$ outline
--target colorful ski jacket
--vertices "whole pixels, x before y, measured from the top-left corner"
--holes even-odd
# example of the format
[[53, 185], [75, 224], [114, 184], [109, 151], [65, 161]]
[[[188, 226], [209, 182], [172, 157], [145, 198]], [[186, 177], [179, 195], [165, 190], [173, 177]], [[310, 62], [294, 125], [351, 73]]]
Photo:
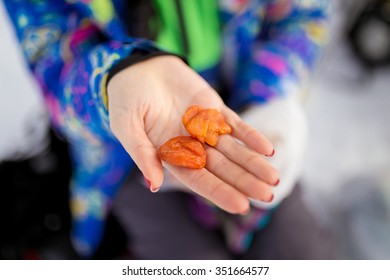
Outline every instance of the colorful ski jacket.
[[[128, 20], [130, 10], [125, 9], [132, 0], [3, 0], [14, 27], [26, 60], [42, 91], [49, 113], [53, 127], [69, 142], [74, 169], [71, 185], [71, 209], [73, 217], [73, 241], [78, 252], [87, 257], [91, 256], [101, 241], [106, 217], [118, 189], [134, 166], [133, 161], [110, 131], [107, 107], [106, 84], [110, 71], [121, 62], [131, 58], [133, 53], [151, 54], [164, 50], [187, 57], [188, 63], [212, 84], [222, 84], [229, 94], [226, 101], [232, 108], [239, 108], [250, 103], [264, 103], [271, 99], [300, 91], [317, 57], [325, 36], [327, 0], [192, 0], [188, 1], [172, 0], [152, 0], [158, 16], [150, 21], [150, 27], [156, 34], [153, 40], [138, 37], [130, 31]], [[244, 240], [236, 249], [248, 244], [250, 233], [255, 228], [264, 224], [263, 215], [256, 213], [252, 220], [237, 221], [237, 228], [244, 228], [249, 235], [231, 240]]]

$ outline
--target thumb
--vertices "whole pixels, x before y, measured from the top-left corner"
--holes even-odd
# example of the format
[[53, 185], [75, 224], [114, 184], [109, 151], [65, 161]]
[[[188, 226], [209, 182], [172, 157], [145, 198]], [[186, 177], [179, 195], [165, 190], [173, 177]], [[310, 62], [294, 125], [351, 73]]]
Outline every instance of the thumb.
[[146, 134], [141, 121], [137, 122], [111, 122], [111, 130], [118, 139], [143, 174], [150, 190], [153, 192], [157, 192], [162, 184], [164, 175], [161, 161], [158, 156], [157, 150], [151, 142]]

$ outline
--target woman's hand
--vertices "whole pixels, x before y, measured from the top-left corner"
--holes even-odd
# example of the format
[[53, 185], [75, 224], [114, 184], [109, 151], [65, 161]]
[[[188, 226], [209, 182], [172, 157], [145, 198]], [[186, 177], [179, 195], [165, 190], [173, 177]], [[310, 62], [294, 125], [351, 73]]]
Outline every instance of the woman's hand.
[[[157, 154], [158, 147], [172, 137], [183, 135], [188, 135], [181, 121], [182, 115], [190, 105], [198, 105], [205, 108], [214, 108], [220, 111], [231, 126], [233, 131], [231, 135], [220, 135], [217, 147], [204, 146], [207, 153], [207, 164], [205, 169], [191, 169], [174, 166], [164, 162], [164, 166], [179, 180], [190, 189], [206, 198], [228, 212], [245, 214], [249, 209], [249, 197], [267, 202], [273, 199], [272, 186], [278, 184], [278, 172], [260, 155], [273, 155], [273, 145], [262, 135], [242, 121], [237, 114], [224, 105], [218, 94], [196, 73], [177, 57], [173, 56], [158, 56], [132, 66], [115, 75], [108, 84], [108, 89], [110, 124], [112, 131], [130, 155], [145, 177], [150, 183], [152, 191], [157, 191], [162, 183], [163, 179], [163, 168], [162, 163]], [[242, 144], [235, 140], [240, 140]]]

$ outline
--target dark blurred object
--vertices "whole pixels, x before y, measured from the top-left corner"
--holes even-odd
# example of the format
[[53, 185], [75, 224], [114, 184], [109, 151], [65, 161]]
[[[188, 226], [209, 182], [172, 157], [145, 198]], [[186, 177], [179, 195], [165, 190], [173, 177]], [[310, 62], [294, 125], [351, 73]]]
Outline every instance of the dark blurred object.
[[369, 1], [351, 26], [348, 36], [352, 49], [365, 68], [372, 69], [390, 65], [390, 0], [372, 0], [374, 1]]
[[[72, 248], [69, 236], [71, 225], [71, 219], [69, 207], [69, 182], [71, 174], [71, 163], [69, 158], [67, 144], [56, 137], [55, 133], [50, 132], [49, 138], [51, 143], [46, 151], [38, 156], [20, 161], [7, 161], [0, 163], [0, 221], [1, 225], [0, 236], [0, 259], [75, 259], [79, 258]], [[107, 259], [118, 258], [125, 254], [124, 250], [126, 241], [124, 233], [114, 218], [109, 216], [105, 237], [95, 256], [96, 259]]]
[[0, 195], [0, 220], [2, 229], [0, 233], [0, 257], [6, 259], [21, 259], [38, 258], [37, 250], [44, 247], [59, 236], [65, 236], [70, 227], [70, 214], [68, 204], [68, 186], [71, 173], [71, 167], [66, 144], [55, 137], [51, 131], [50, 135], [51, 143], [44, 153], [32, 158], [20, 161], [5, 161], [0, 164], [0, 178], [1, 182]]

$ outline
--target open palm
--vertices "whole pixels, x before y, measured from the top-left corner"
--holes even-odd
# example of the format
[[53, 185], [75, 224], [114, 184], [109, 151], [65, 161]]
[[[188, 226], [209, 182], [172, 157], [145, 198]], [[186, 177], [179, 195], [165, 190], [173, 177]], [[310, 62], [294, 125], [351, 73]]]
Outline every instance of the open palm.
[[191, 169], [179, 167], [164, 163], [164, 167], [168, 169], [174, 176], [190, 189], [208, 199], [226, 211], [233, 213], [246, 213], [250, 207], [248, 197], [266, 202], [272, 200], [272, 186], [278, 182], [278, 172], [260, 155], [271, 155], [273, 151], [272, 144], [263, 136], [245, 123], [232, 111], [226, 107], [216, 92], [198, 75], [179, 59], [173, 56], [159, 56], [137, 64], [122, 71], [113, 77], [108, 86], [110, 121], [111, 129], [130, 155], [146, 178], [151, 182], [152, 189], [157, 190], [163, 181], [163, 166], [157, 155], [157, 148], [170, 138], [181, 135], [188, 135], [181, 122], [181, 118], [187, 108], [192, 105], [198, 105], [205, 108], [214, 108], [219, 110], [233, 129], [233, 134], [220, 136], [219, 141], [216, 147], [204, 146], [207, 153], [207, 161], [206, 168], [200, 169]]

